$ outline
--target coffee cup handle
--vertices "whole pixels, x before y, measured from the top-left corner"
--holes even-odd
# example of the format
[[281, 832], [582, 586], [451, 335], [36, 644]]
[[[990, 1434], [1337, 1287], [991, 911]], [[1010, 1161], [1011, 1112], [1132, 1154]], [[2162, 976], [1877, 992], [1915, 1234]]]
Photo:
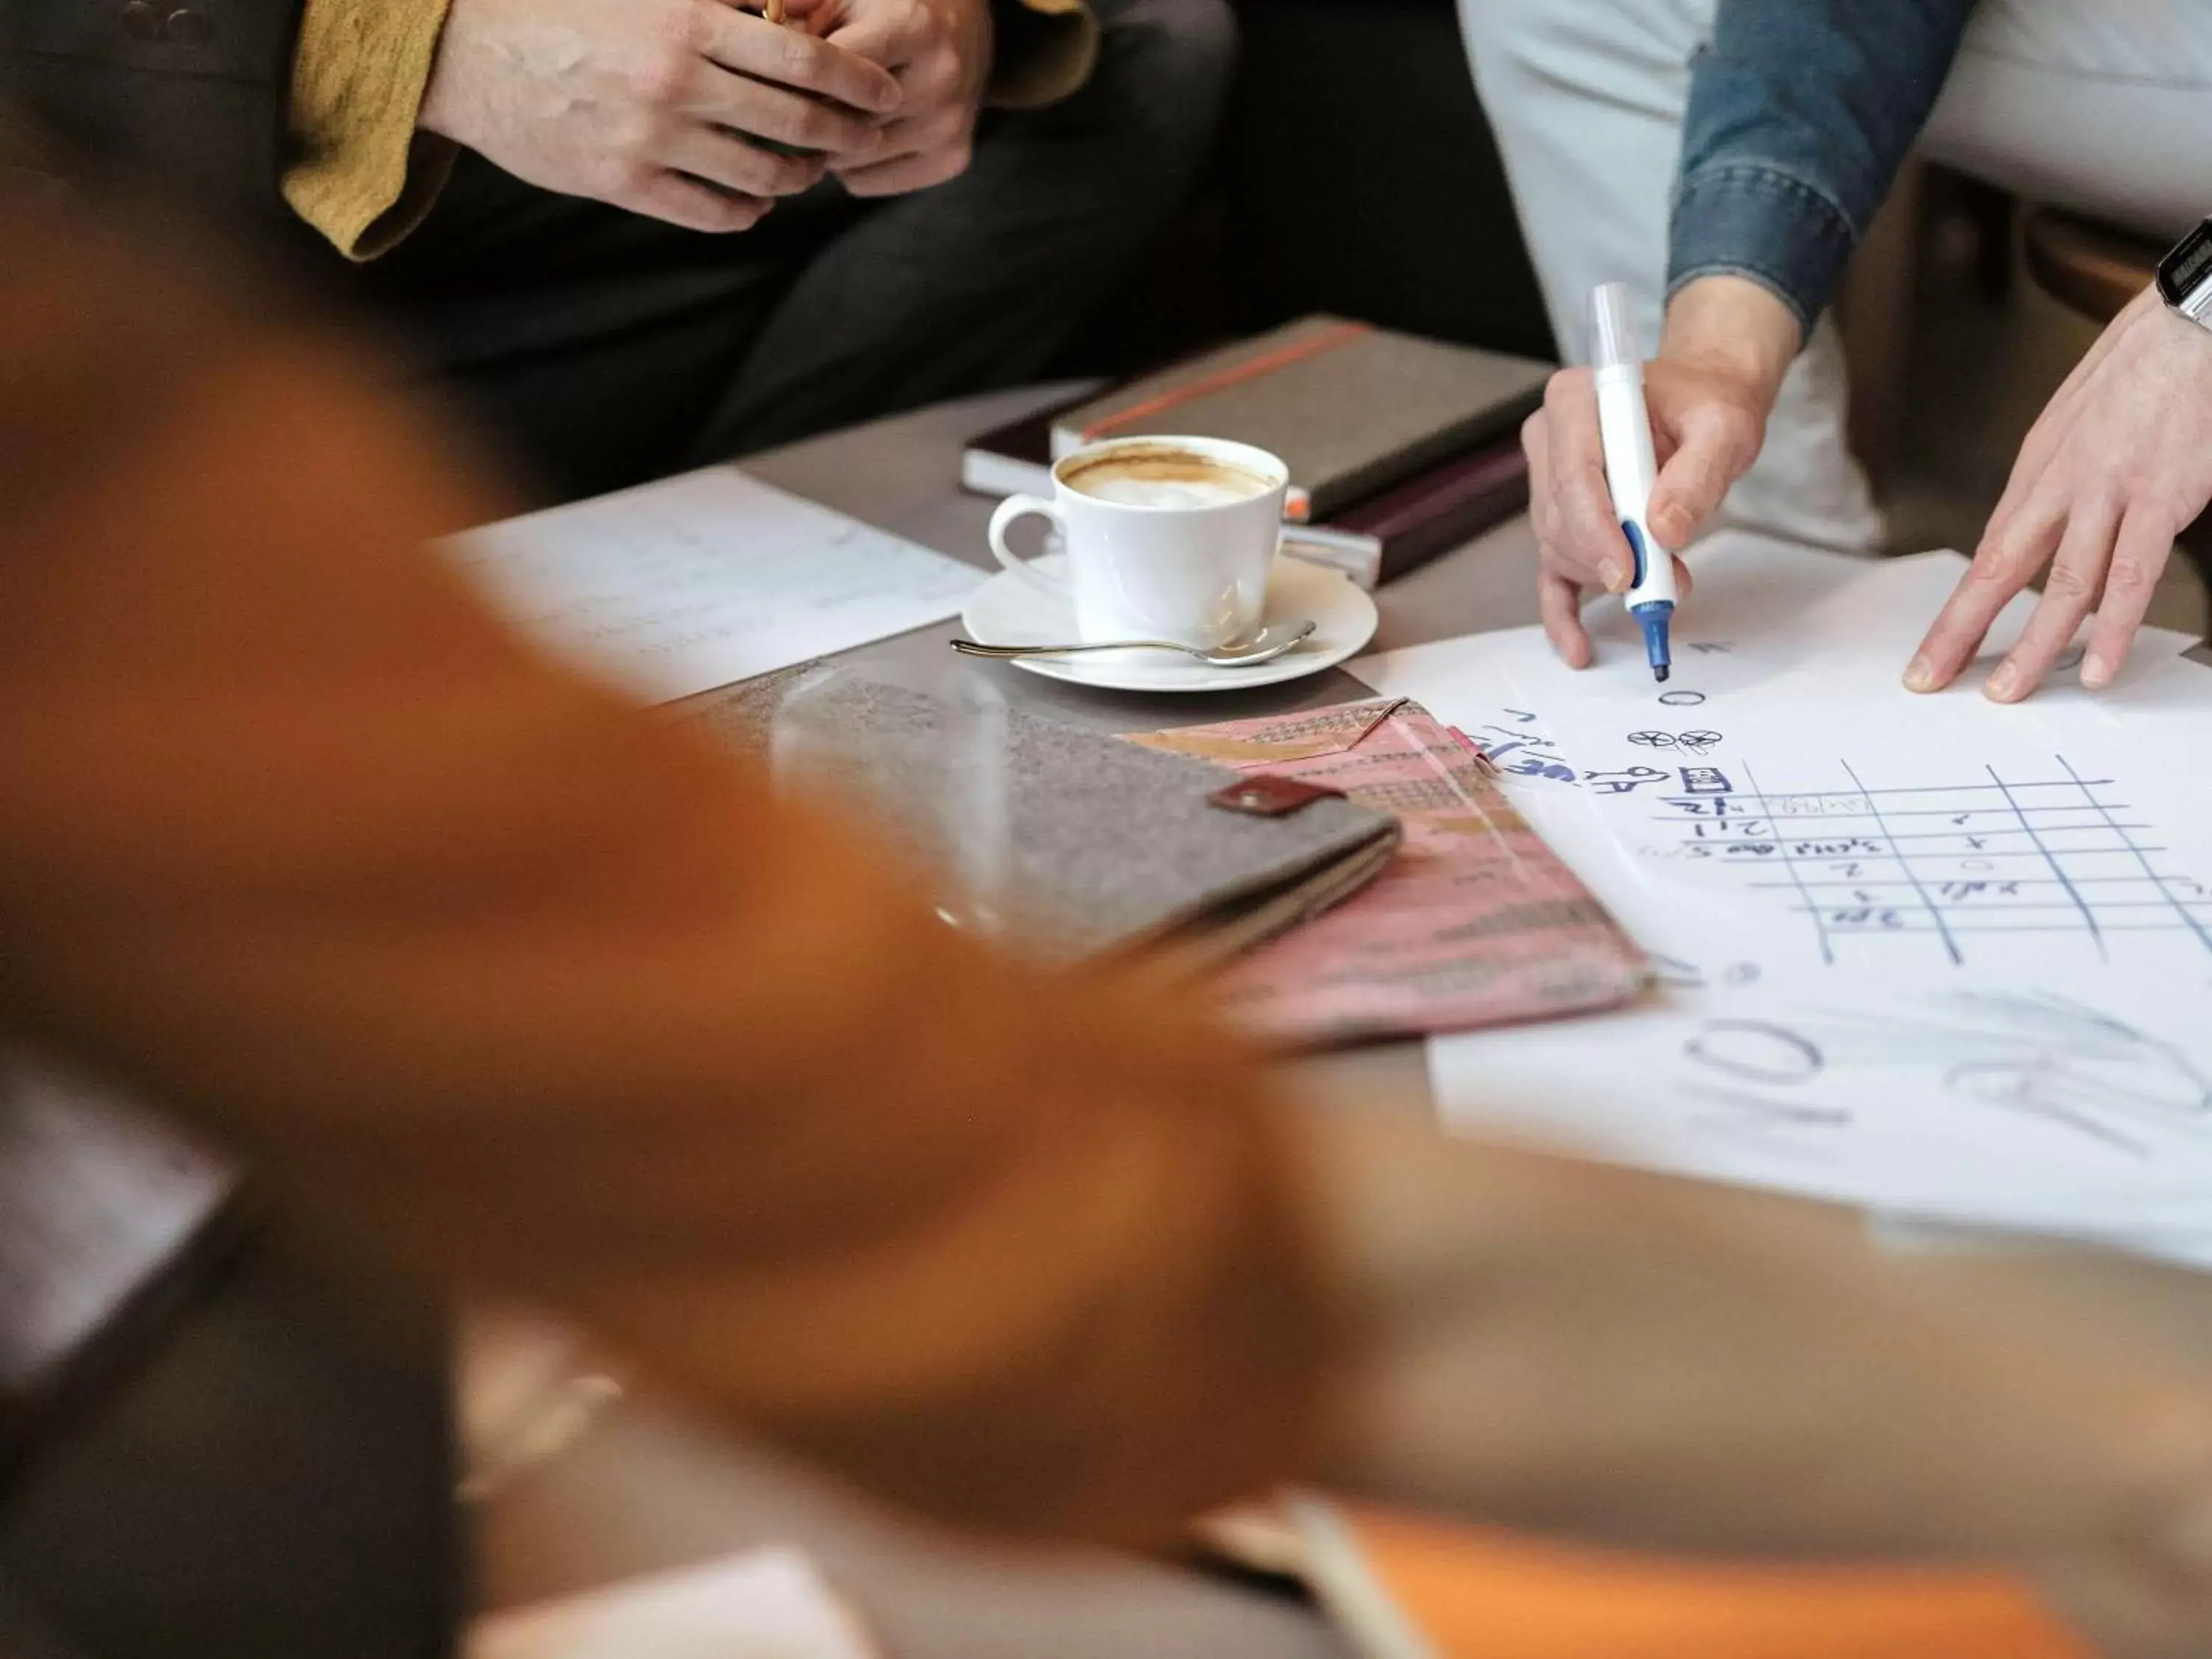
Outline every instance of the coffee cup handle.
[[1018, 494], [1003, 500], [993, 514], [988, 532], [992, 552], [1002, 567], [1038, 590], [1064, 603], [1070, 597], [1072, 586], [1066, 578], [1048, 574], [1014, 553], [1006, 543], [1006, 532], [1021, 518], [1037, 515], [1051, 522], [1065, 542], [1067, 533], [1066, 522], [1054, 502], [1035, 495]]

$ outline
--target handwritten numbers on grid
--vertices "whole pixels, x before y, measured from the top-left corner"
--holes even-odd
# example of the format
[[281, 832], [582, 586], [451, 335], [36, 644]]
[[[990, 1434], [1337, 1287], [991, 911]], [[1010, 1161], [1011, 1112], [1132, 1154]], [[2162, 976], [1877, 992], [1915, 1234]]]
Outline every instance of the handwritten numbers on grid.
[[2212, 956], [2212, 890], [2192, 877], [2167, 867], [2166, 850], [2111, 777], [2083, 775], [2059, 755], [2045, 774], [2014, 778], [1986, 767], [1981, 778], [1942, 787], [1886, 788], [1867, 785], [1847, 761], [1838, 765], [1851, 787], [1833, 792], [1762, 793], [1747, 765], [1743, 791], [1717, 767], [1680, 768], [1680, 793], [1655, 798], [1652, 817], [1661, 830], [1644, 849], [1650, 857], [1714, 860], [1750, 869], [1747, 885], [1783, 894], [1814, 931], [1824, 963], [1871, 936], [1907, 942], [1916, 957], [2002, 967], [2007, 936], [2063, 933], [2078, 938], [2099, 960], [2108, 960], [2123, 935], [2154, 932], [2192, 934]]

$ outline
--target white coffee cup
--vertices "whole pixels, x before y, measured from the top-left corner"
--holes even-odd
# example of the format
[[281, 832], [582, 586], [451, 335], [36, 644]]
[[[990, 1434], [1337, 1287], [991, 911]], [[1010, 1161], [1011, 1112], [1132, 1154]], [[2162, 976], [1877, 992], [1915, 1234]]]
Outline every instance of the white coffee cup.
[[[1084, 643], [1156, 638], [1206, 650], [1231, 644], [1255, 633], [1263, 621], [1269, 574], [1279, 547], [1289, 472], [1280, 459], [1253, 446], [1202, 437], [1147, 436], [1093, 443], [1061, 459], [1053, 468], [1054, 497], [1017, 495], [1001, 502], [990, 524], [991, 549], [1003, 567], [1072, 608], [1078, 637]], [[1017, 520], [1035, 514], [1057, 526], [1066, 553], [1065, 574], [1041, 569], [1010, 550], [1006, 533]]]

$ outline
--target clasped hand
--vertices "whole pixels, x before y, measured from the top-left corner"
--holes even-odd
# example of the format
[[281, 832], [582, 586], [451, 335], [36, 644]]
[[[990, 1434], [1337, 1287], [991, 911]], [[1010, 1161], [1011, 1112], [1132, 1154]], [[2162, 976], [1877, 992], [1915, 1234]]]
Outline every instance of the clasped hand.
[[[2154, 293], [2145, 293], [2118, 319], [2053, 398], [2028, 437], [1970, 567], [1904, 672], [1911, 690], [1933, 692], [1952, 684], [1972, 661], [2001, 611], [2048, 568], [2041, 595], [2020, 639], [1988, 678], [1986, 694], [2000, 702], [2024, 699], [2042, 682], [2094, 611], [2081, 681], [2094, 690], [2109, 684], [2121, 668], [2177, 536], [2212, 501], [2212, 334], [2168, 313]], [[1687, 285], [1669, 307], [1666, 343], [1647, 370], [1647, 393], [1661, 468], [1647, 516], [1663, 547], [1682, 548], [1710, 519], [1759, 453], [1765, 423], [1801, 332], [1794, 318], [1769, 292], [1743, 279], [1717, 276]], [[1523, 434], [1532, 470], [1532, 513], [1541, 550], [1540, 600], [1547, 635], [1566, 663], [1586, 666], [1592, 651], [1578, 611], [1586, 588], [1626, 589], [1630, 556], [1606, 492], [1594, 390], [1587, 370], [1563, 370]]]
[[[720, 233], [751, 228], [775, 204], [836, 174], [857, 195], [892, 195], [944, 181], [965, 168], [993, 45], [988, 0], [799, 0], [784, 27], [720, 0], [454, 0], [419, 116], [420, 126], [474, 149], [508, 173], [548, 190], [597, 199], [689, 228]], [[807, 153], [778, 154], [756, 139]]]

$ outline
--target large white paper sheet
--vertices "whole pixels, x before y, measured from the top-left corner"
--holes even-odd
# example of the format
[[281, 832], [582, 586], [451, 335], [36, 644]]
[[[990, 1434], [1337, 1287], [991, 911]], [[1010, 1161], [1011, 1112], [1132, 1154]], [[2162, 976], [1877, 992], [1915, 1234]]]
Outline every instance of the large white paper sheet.
[[1440, 1040], [1431, 1047], [1431, 1079], [1454, 1125], [1644, 1167], [1979, 1224], [2091, 1237], [2200, 1234], [2212, 1224], [2212, 1042], [2203, 988], [2114, 988], [2111, 996], [2000, 981], [1728, 983], [1698, 988], [1667, 988], [1646, 1006], [1609, 1018]]
[[494, 525], [452, 538], [447, 550], [516, 624], [546, 647], [652, 702], [675, 699], [912, 629], [956, 615], [982, 575], [965, 564], [767, 485], [732, 467], [719, 467]]
[[[2212, 965], [2212, 821], [2189, 803], [2193, 777], [2130, 727], [2129, 707], [2185, 708], [2212, 688], [2199, 669], [2172, 661], [2180, 635], [2153, 636], [2121, 695], [2097, 697], [2063, 684], [2017, 708], [1990, 705], [1972, 682], [1931, 698], [1905, 691], [1895, 671], [1962, 566], [1954, 555], [1868, 565], [1742, 540], [1716, 550], [1681, 632], [1674, 679], [1656, 684], [1636, 652], [1608, 641], [1599, 668], [1577, 672], [1560, 665], [1536, 629], [1518, 630], [1354, 665], [1380, 690], [1413, 696], [1482, 741], [1511, 777], [1571, 787], [1583, 811], [1545, 800], [1534, 807], [1542, 830], [1650, 951], [1697, 962], [1723, 939], [1735, 962], [1767, 976], [1817, 966], [1901, 973], [1968, 964], [2013, 973], [2115, 962], [2187, 970]], [[2010, 611], [1991, 650], [2008, 645], [2029, 605]]]
[[[2104, 711], [2057, 697], [2041, 708], [1998, 708], [1968, 690], [1923, 699], [1881, 684], [1842, 700], [1825, 676], [1784, 679], [1668, 719], [1675, 711], [1576, 703], [1559, 707], [1551, 730], [1583, 765], [1589, 858], [1613, 860], [1602, 885], [1633, 932], [1676, 955], [1701, 955], [1717, 939], [1770, 976], [1811, 969], [1893, 976], [1946, 969], [2019, 976], [2108, 969], [2203, 975], [2212, 967], [2212, 820], [2177, 787], [2173, 758], [2138, 744]], [[2191, 690], [2212, 691], [2212, 678], [2185, 665], [2179, 675]]]
[[[1698, 560], [1698, 586], [1680, 614], [1674, 679], [1655, 685], [1625, 618], [1598, 613], [1601, 665], [1579, 674], [1559, 665], [1534, 629], [1417, 648], [1352, 665], [1381, 691], [1414, 696], [1488, 746], [1516, 802], [1654, 957], [1665, 988], [1646, 1008], [1593, 1022], [1438, 1040], [1430, 1053], [1438, 1097], [1455, 1122], [1559, 1142], [1623, 1161], [1976, 1222], [2097, 1234], [2212, 1228], [2212, 799], [2192, 757], [2212, 752], [2212, 675], [2177, 659], [2180, 635], [2148, 636], [2122, 685], [2098, 697], [2063, 684], [2013, 708], [1988, 704], [1974, 681], [1934, 699], [1904, 692], [1897, 675], [1964, 562], [1945, 555], [1872, 565], [1735, 537]], [[1990, 655], [2009, 646], [2033, 604], [2023, 599], [1993, 632]]]

